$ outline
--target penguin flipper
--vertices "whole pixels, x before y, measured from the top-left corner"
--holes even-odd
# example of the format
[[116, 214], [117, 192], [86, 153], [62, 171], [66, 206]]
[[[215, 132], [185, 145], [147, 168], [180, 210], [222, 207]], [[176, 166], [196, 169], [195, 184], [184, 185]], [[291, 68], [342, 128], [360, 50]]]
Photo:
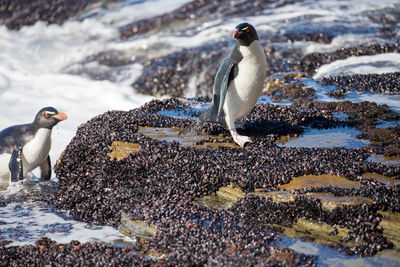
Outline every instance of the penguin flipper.
[[9, 164], [9, 168], [11, 175], [11, 182], [16, 182], [24, 179], [23, 174], [22, 154], [22, 148], [17, 148], [13, 150], [11, 158]]
[[231, 62], [228, 66], [225, 73], [224, 74], [220, 87], [220, 99], [218, 107], [217, 115], [216, 119], [220, 122], [223, 118], [222, 113], [223, 115], [223, 108], [225, 101], [227, 91], [230, 83], [234, 76], [234, 73], [237, 68], [237, 64]]
[[228, 87], [231, 80], [234, 75], [230, 74], [237, 68], [237, 64], [231, 60], [227, 56], [223, 61], [219, 68], [215, 78], [213, 90], [213, 99], [210, 108], [201, 118], [203, 121], [218, 122], [223, 122], [223, 107]]
[[44, 181], [46, 181], [50, 179], [51, 177], [51, 165], [50, 156], [47, 156], [46, 160], [40, 165], [41, 176], [41, 180]]

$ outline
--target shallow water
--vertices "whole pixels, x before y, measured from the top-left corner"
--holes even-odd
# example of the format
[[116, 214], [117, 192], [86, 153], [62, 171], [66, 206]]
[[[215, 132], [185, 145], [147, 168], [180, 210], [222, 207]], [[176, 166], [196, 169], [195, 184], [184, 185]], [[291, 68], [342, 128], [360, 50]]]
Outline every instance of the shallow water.
[[283, 138], [278, 144], [279, 146], [286, 147], [305, 147], [309, 148], [316, 147], [323, 147], [330, 148], [335, 147], [354, 148], [358, 148], [369, 145], [370, 142], [367, 140], [357, 139], [357, 135], [361, 133], [361, 131], [356, 130], [353, 128], [333, 128], [331, 129], [306, 129], [303, 135], [297, 138]]
[[134, 243], [136, 239], [127, 237], [111, 226], [102, 226], [92, 225], [74, 220], [66, 213], [62, 213], [55, 210], [50, 206], [40, 202], [24, 202], [20, 203], [12, 203], [4, 207], [0, 207], [0, 235], [3, 240], [12, 240], [11, 246], [33, 244], [37, 240], [43, 237], [47, 237], [60, 243], [68, 243], [73, 240], [77, 240], [81, 242], [95, 242], [99, 241], [113, 244], [126, 243], [124, 244]]
[[400, 166], [400, 157], [387, 157], [383, 155], [372, 154], [367, 160], [370, 162], [381, 163], [387, 165], [389, 165]]
[[[181, 146], [186, 147], [194, 147], [199, 149], [206, 148], [216, 148], [220, 147], [241, 148], [237, 145], [226, 141], [227, 138], [220, 135], [212, 135], [200, 134], [195, 132], [189, 131], [184, 131], [181, 129], [172, 127], [172, 128], [143, 127], [142, 127], [140, 127], [138, 133], [157, 140], [161, 141], [174, 142], [178, 142]], [[175, 113], [171, 112], [166, 113], [168, 114], [172, 113], [172, 116], [175, 116]]]
[[341, 251], [336, 249], [333, 249], [318, 243], [304, 241], [299, 238], [289, 238], [284, 236], [280, 236], [281, 240], [277, 245], [286, 247], [290, 248], [299, 253], [318, 256], [316, 263], [320, 266], [331, 266], [335, 267], [344, 266], [353, 266], [357, 267], [370, 266], [370, 267], [377, 266], [397, 266], [400, 258], [396, 251], [386, 251], [373, 257], [369, 258], [363, 258], [356, 255], [352, 256], [347, 255]]

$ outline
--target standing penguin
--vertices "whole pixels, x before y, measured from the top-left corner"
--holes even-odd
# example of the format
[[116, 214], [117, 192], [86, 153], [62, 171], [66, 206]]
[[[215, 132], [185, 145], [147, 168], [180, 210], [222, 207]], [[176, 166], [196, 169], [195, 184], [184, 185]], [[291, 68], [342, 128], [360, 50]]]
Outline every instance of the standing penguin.
[[213, 90], [213, 100], [209, 109], [201, 115], [201, 120], [210, 122], [225, 123], [229, 130], [234, 141], [242, 147], [248, 142], [252, 142], [250, 138], [246, 136], [239, 135], [236, 129], [235, 121], [244, 117], [250, 112], [256, 103], [263, 89], [266, 75], [267, 65], [265, 53], [259, 41], [258, 35], [254, 27], [247, 23], [242, 23], [236, 26], [233, 36], [236, 40], [236, 43], [229, 55], [223, 60], [216, 75]]
[[68, 119], [66, 115], [51, 107], [45, 107], [38, 112], [33, 122], [29, 124], [17, 125], [6, 128], [0, 132], [0, 182], [15, 182], [19, 180], [23, 180], [27, 173], [40, 166], [42, 180], [49, 180], [51, 177], [51, 169], [49, 153], [51, 146], [51, 136], [52, 128], [59, 122]]

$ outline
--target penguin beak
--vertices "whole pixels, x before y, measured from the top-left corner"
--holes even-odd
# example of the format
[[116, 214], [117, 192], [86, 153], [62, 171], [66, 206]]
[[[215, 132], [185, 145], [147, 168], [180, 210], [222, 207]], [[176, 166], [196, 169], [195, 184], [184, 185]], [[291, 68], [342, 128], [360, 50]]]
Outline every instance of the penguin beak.
[[57, 114], [53, 116], [55, 118], [61, 121], [64, 120], [68, 119], [67, 118], [67, 115], [61, 112], [58, 112]]
[[239, 32], [240, 31], [236, 29], [233, 34], [233, 38], [236, 38]]

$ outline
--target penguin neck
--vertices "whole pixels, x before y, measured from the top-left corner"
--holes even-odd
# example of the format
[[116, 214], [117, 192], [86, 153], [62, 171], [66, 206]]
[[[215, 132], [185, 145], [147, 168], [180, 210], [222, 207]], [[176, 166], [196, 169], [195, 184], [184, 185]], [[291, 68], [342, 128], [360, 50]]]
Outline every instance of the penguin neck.
[[[258, 57], [259, 55], [264, 54], [263, 50], [259, 41], [258, 40], [254, 40], [250, 45], [246, 46], [244, 45], [240, 45], [239, 41], [237, 44], [237, 48], [240, 52], [244, 60], [245, 59], [249, 59], [254, 57]], [[265, 59], [265, 54], [264, 57]]]
[[46, 129], [51, 131], [53, 127], [57, 123], [46, 122], [41, 121], [43, 122], [38, 121], [40, 120], [39, 118], [35, 118], [35, 120], [31, 123], [33, 131], [36, 133], [38, 130], [42, 129]]
[[35, 131], [34, 136], [32, 140], [37, 145], [42, 145], [46, 143], [51, 141], [51, 137], [52, 129], [45, 128], [41, 127], [42, 128], [39, 128]]

